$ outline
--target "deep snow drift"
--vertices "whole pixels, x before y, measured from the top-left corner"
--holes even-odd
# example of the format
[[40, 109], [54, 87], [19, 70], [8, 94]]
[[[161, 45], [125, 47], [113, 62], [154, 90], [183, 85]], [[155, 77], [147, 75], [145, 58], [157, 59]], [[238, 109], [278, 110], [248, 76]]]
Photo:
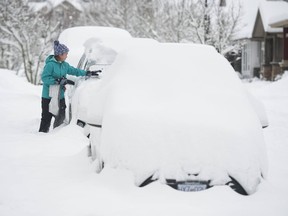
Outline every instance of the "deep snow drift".
[[119, 215], [127, 216], [142, 215], [191, 215], [196, 214], [200, 216], [234, 215], [239, 216], [248, 215], [255, 216], [287, 216], [288, 210], [288, 188], [287, 184], [288, 176], [287, 160], [288, 148], [287, 142], [288, 138], [288, 76], [274, 83], [259, 81], [243, 83], [251, 92], [265, 104], [270, 124], [264, 131], [265, 141], [267, 145], [269, 161], [269, 167], [268, 178], [261, 184], [256, 193], [251, 196], [241, 196], [227, 187], [216, 187], [202, 192], [188, 193], [176, 191], [167, 186], [157, 183], [153, 183], [143, 188], [136, 187], [131, 173], [125, 170], [108, 168], [103, 170], [100, 175], [95, 173], [86, 155], [86, 147], [89, 141], [82, 133], [82, 129], [72, 125], [56, 129], [47, 134], [37, 133], [40, 121], [40, 102], [41, 88], [28, 84], [25, 79], [17, 77], [14, 72], [0, 69], [0, 113], [1, 117], [0, 130], [0, 215], [7, 216], [49, 216], [65, 215], [74, 216]]

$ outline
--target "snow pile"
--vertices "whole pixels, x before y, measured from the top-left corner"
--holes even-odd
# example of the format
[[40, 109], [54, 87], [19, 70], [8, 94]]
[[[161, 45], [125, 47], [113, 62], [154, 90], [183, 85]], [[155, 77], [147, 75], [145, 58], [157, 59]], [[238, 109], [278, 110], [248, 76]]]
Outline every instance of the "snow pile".
[[99, 68], [104, 67], [105, 69], [111, 65], [115, 60], [117, 56], [118, 53], [126, 49], [127, 46], [132, 43], [132, 44], [138, 42], [136, 41], [143, 43], [157, 43], [157, 41], [152, 39], [138, 38], [115, 38], [108, 37], [104, 38], [91, 38], [84, 42], [86, 59], [87, 63], [90, 67], [93, 66], [91, 70], [97, 70], [97, 68]]
[[[106, 38], [114, 38], [120, 40], [118, 39], [125, 38], [131, 38], [131, 37], [130, 33], [122, 29], [114, 28], [110, 27], [90, 26], [82, 26], [80, 27], [75, 27], [67, 29], [62, 32], [59, 37], [59, 41], [64, 44], [70, 49], [69, 54], [66, 61], [73, 66], [76, 67], [81, 57], [84, 53], [85, 49], [84, 45], [87, 40], [91, 38], [96, 38], [101, 41], [102, 40]], [[77, 35], [77, 37], [74, 36]]]
[[200, 45], [148, 43], [144, 44], [133, 43], [124, 51], [119, 53], [116, 60], [103, 77], [101, 89], [89, 96], [90, 106], [88, 106], [88, 122], [102, 124], [101, 147], [101, 155], [108, 166], [129, 169], [135, 174], [136, 184], [140, 183], [151, 175], [163, 181], [166, 177], [181, 180], [193, 179], [211, 180], [214, 185], [227, 183], [230, 175], [237, 179], [249, 193], [254, 193], [262, 175], [267, 176], [267, 164], [266, 151], [260, 122], [250, 104], [244, 90], [241, 82], [228, 62], [211, 47]]

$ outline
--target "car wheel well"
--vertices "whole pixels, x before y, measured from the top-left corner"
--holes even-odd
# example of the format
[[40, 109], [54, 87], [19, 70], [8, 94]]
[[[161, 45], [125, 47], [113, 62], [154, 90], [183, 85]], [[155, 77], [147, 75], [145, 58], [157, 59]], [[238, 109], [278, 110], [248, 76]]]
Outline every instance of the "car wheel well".
[[236, 192], [242, 195], [246, 195], [244, 196], [248, 195], [248, 194], [242, 186], [236, 179], [229, 175], [229, 178], [232, 180], [226, 183], [227, 187], [228, 186]]

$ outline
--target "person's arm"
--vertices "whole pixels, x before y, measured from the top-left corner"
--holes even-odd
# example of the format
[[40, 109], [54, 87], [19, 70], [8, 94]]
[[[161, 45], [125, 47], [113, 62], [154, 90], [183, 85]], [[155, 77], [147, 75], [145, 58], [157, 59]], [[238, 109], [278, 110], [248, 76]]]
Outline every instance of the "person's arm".
[[53, 65], [51, 64], [46, 64], [45, 66], [41, 77], [44, 84], [47, 85], [51, 85], [55, 84], [56, 80], [55, 82], [55, 79], [52, 74], [53, 70]]
[[74, 67], [69, 65], [69, 66], [67, 74], [77, 76], [77, 77], [80, 76], [85, 76], [87, 72], [85, 70], [77, 69], [79, 68], [74, 68]]

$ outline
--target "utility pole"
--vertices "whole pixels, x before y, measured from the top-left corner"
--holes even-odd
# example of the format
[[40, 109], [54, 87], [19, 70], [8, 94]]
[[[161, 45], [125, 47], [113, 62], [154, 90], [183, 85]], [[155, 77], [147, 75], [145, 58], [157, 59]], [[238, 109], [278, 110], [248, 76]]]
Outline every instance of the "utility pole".
[[209, 32], [210, 30], [210, 17], [207, 12], [208, 8], [208, 0], [205, 0], [205, 7], [204, 22], [204, 44], [207, 44]]
[[220, 7], [225, 7], [226, 5], [226, 0], [220, 0]]

